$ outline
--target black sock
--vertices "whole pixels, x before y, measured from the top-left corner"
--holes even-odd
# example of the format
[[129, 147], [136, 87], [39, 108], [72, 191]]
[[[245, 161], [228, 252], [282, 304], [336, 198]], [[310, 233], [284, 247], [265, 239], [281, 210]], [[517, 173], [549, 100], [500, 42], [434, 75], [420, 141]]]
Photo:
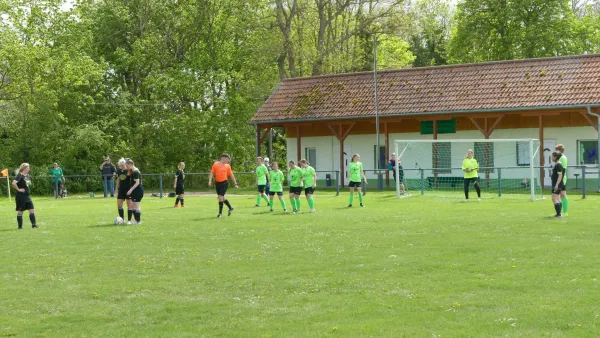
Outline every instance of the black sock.
[[563, 204], [559, 202], [554, 204], [556, 212], [556, 215], [561, 215], [562, 205]]
[[32, 225], [35, 226], [36, 224], [36, 220], [35, 213], [30, 213], [29, 216], [30, 220]]
[[178, 196], [175, 201], [175, 205], [178, 205], [180, 200], [180, 199]]
[[184, 199], [182, 198], [180, 198], [180, 202], [183, 207], [184, 205]]
[[123, 219], [124, 217], [124, 209], [122, 208], [118, 208], [118, 211], [119, 217]]
[[464, 190], [465, 198], [468, 199], [469, 197], [469, 192], [470, 182], [469, 180], [465, 178], [464, 181]]
[[221, 202], [220, 200], [219, 205], [219, 214], [222, 214], [223, 206], [224, 202]]
[[22, 215], [17, 215], [17, 218], [18, 228], [22, 228], [23, 223], [23, 219]]
[[224, 203], [231, 211], [232, 207], [228, 200], [226, 198], [223, 203]]
[[132, 215], [133, 217], [134, 210], [130, 209], [128, 209], [128, 221], [131, 221]]
[[474, 185], [475, 188], [478, 196], [480, 199], [481, 195], [481, 192], [480, 187], [477, 181]]
[[139, 223], [141, 220], [141, 211], [137, 210], [134, 213], [134, 215], [135, 221]]

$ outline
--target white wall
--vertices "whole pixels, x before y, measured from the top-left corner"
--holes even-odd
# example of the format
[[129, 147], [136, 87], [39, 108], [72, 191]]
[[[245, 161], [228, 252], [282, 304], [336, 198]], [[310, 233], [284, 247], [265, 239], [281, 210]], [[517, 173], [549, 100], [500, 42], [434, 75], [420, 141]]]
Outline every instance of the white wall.
[[[593, 127], [566, 127], [564, 128], [544, 128], [544, 140], [554, 140], [555, 144], [562, 143], [565, 147], [565, 152], [569, 159], [569, 163], [572, 167], [577, 164], [577, 140], [596, 140], [598, 135]], [[333, 135], [323, 137], [308, 137], [302, 138], [302, 152], [301, 157], [305, 157], [305, 148], [316, 148], [317, 156], [316, 170], [321, 171], [333, 171], [339, 169], [339, 143]], [[375, 169], [374, 156], [374, 147], [377, 142], [375, 134], [368, 135], [349, 135], [343, 144], [352, 154], [347, 155], [351, 157], [354, 152], [360, 154], [365, 170]], [[490, 139], [507, 139], [538, 138], [540, 131], [536, 128], [528, 129], [501, 129], [493, 132]], [[495, 166], [516, 166], [514, 143], [502, 152], [502, 146], [499, 142], [495, 147], [494, 153], [495, 157]], [[423, 168], [431, 166], [431, 149], [426, 153], [422, 153], [420, 158], [414, 151], [402, 159], [405, 169], [414, 169], [416, 164]], [[394, 146], [394, 140], [431, 140], [433, 135], [422, 135], [418, 133], [390, 134], [390, 154], [395, 151]], [[460, 167], [460, 166], [468, 148], [473, 148], [473, 144], [454, 144], [452, 150], [452, 166]], [[441, 140], [456, 139], [484, 139], [479, 131], [461, 131], [454, 134], [440, 134], [437, 138]], [[296, 138], [287, 138], [288, 160], [292, 159], [296, 160]], [[511, 176], [522, 177], [524, 173], [513, 170], [512, 175], [503, 172], [502, 177], [507, 178]], [[580, 170], [571, 170], [567, 173], [569, 178], [574, 178], [574, 174]], [[380, 143], [381, 147], [385, 145], [385, 138], [381, 134]], [[374, 179], [375, 174], [369, 173], [369, 177]], [[461, 175], [461, 173], [452, 173], [451, 176]], [[504, 155], [508, 151], [512, 152], [510, 156]], [[535, 159], [535, 166], [539, 163], [539, 159]]]

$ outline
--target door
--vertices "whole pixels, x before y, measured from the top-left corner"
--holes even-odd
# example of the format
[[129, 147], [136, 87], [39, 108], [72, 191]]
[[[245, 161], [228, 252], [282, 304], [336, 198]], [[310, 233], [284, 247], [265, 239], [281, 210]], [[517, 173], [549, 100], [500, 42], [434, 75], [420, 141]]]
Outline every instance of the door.
[[556, 140], [544, 140], [543, 155], [544, 163], [543, 165], [545, 169], [544, 182], [544, 186], [547, 187], [551, 186], [552, 183], [551, 180], [553, 166], [552, 157], [552, 153], [554, 150], [556, 144]]
[[[351, 161], [352, 156], [351, 145], [344, 144], [344, 173], [340, 175], [343, 177], [341, 178], [344, 185], [347, 186], [349, 182], [349, 175], [348, 166]], [[339, 159], [339, 144], [333, 147], [333, 166], [334, 170], [340, 170]]]

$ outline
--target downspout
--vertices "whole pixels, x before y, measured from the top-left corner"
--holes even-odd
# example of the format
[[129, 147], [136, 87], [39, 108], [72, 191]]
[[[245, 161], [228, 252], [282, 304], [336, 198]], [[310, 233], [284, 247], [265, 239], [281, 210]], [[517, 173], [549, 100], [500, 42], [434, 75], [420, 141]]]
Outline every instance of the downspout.
[[[597, 162], [598, 166], [598, 192], [600, 192], [600, 115], [592, 112], [591, 110], [591, 106], [586, 106], [587, 110], [588, 114], [589, 114], [596, 117], [598, 122], [598, 130], [597, 128], [598, 134], [598, 139], [597, 154], [598, 158]], [[579, 150], [580, 149], [576, 150], [579, 151]]]

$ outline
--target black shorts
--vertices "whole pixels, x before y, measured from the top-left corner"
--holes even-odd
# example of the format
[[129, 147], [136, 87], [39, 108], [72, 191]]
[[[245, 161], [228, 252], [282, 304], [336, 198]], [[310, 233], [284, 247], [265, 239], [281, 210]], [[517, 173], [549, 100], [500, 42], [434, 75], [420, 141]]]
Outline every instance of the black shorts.
[[270, 191], [268, 194], [271, 196], [275, 196], [273, 195], [277, 194], [277, 196], [283, 196], [283, 192], [278, 192]]
[[184, 194], [184, 185], [176, 185], [176, 187], [175, 191], [176, 195], [180, 195]]
[[556, 184], [555, 182], [552, 186], [552, 194], [559, 195], [562, 191], [566, 191], [566, 186], [562, 182], [558, 184], [558, 189], [555, 189]]
[[291, 195], [292, 194], [301, 195], [302, 193], [302, 189], [304, 188], [300, 187], [290, 187], [289, 191]]
[[478, 181], [478, 177], [474, 177], [472, 178], [464, 178], [464, 181], [465, 185], [468, 184], [473, 183], [477, 183]]
[[308, 187], [309, 188], [305, 188], [305, 195], [311, 194], [311, 195], [315, 193], [313, 192], [317, 189], [316, 188]]
[[124, 200], [129, 199], [132, 197], [127, 195], [128, 190], [122, 190], [120, 188], [117, 194], [117, 199]]
[[263, 193], [265, 192], [266, 186], [267, 185], [258, 185], [258, 192], [262, 194]]
[[133, 202], [141, 202], [141, 199], [142, 201], [144, 195], [144, 191], [143, 188], [139, 187], [135, 189], [130, 196], [130, 198], [132, 201]]
[[15, 200], [16, 204], [16, 211], [22, 211], [35, 209], [32, 201], [29, 195], [25, 195], [21, 193], [17, 193]]
[[354, 188], [354, 187], [358, 188], [362, 186], [362, 182], [358, 182], [350, 181], [348, 187]]
[[216, 187], [216, 191], [218, 196], [225, 196], [226, 193], [228, 188], [228, 181], [223, 181], [225, 182], [216, 182], [215, 187]]

